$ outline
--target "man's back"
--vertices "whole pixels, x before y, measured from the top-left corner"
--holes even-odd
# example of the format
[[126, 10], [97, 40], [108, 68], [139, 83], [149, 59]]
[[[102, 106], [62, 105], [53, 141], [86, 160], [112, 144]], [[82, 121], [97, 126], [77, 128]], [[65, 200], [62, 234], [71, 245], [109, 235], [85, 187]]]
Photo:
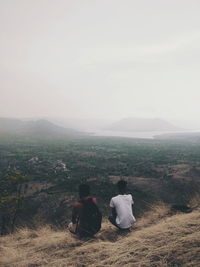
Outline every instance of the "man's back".
[[94, 198], [88, 198], [86, 199], [81, 201], [82, 205], [78, 226], [79, 235], [82, 236], [92, 236], [97, 232], [99, 231], [101, 227], [101, 223], [102, 217], [101, 213], [98, 208], [96, 204], [96, 199]]
[[132, 224], [136, 221], [134, 216], [133, 215], [132, 210], [133, 200], [131, 194], [120, 194], [115, 197], [112, 198], [110, 202], [110, 207], [115, 209], [117, 215], [116, 219], [116, 223], [120, 228], [125, 229], [130, 228]]
[[79, 187], [79, 196], [80, 200], [78, 202], [74, 203], [72, 213], [72, 220], [70, 224], [69, 222], [68, 228], [69, 226], [69, 231], [80, 236], [81, 237], [86, 237], [92, 236], [100, 230], [101, 226], [102, 215], [97, 205], [96, 204], [96, 198], [91, 198], [90, 195], [90, 189], [89, 185], [85, 184], [81, 184]]

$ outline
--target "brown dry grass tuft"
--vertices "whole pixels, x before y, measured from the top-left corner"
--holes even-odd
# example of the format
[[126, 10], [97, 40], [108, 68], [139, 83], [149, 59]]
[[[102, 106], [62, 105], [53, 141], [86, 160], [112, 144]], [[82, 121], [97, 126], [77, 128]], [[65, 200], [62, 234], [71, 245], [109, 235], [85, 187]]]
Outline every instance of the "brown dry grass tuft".
[[196, 209], [200, 208], [200, 196], [198, 193], [194, 195], [191, 199], [189, 203], [189, 205], [192, 209]]
[[152, 224], [154, 224], [163, 219], [166, 219], [171, 213], [171, 207], [168, 205], [162, 202], [158, 202], [153, 205], [148, 205], [149, 207], [149, 211], [145, 212], [141, 218], [139, 220], [136, 225], [136, 229], [141, 229], [145, 227], [149, 226]]
[[135, 267], [154, 266], [160, 266], [164, 267], [169, 266], [200, 266], [200, 211], [198, 208], [191, 213], [187, 214], [178, 214], [171, 216], [169, 207], [161, 203], [152, 207], [152, 211], [145, 214], [135, 225], [132, 232], [125, 233], [121, 233], [107, 222], [104, 222], [101, 232], [97, 234], [95, 238], [87, 240], [79, 240], [75, 237], [66, 231], [57, 231], [48, 226], [42, 227], [36, 230], [32, 230], [25, 228], [20, 230], [12, 235], [5, 236], [0, 238], [0, 265], [6, 267], [23, 267], [52, 266], [56, 267], [73, 266], [101, 267], [106, 266], [131, 266]]

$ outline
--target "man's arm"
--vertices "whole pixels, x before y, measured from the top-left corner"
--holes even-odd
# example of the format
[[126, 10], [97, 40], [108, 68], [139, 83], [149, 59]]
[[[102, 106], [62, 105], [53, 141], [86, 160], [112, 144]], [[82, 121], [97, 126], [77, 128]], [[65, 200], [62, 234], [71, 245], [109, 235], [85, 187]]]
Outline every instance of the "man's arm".
[[113, 197], [110, 202], [111, 212], [112, 210], [112, 215], [115, 219], [117, 215], [114, 202], [113, 199]]
[[111, 208], [112, 210], [112, 215], [115, 219], [117, 215], [116, 210], [115, 208]]
[[72, 223], [75, 224], [76, 224], [79, 216], [79, 208], [80, 208], [78, 204], [79, 203], [75, 203], [73, 206], [72, 213]]

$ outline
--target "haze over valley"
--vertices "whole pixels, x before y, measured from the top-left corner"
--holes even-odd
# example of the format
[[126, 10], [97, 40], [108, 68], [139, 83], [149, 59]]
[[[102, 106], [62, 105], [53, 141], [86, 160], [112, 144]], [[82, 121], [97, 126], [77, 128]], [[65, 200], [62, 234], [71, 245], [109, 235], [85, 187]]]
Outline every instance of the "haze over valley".
[[31, 137], [44, 138], [80, 138], [92, 136], [101, 136], [139, 138], [165, 138], [169, 137], [173, 139], [173, 135], [176, 139], [179, 138], [186, 137], [190, 138], [192, 133], [193, 138], [194, 136], [200, 137], [200, 131], [196, 130], [189, 129], [185, 129], [177, 126], [165, 120], [159, 119], [130, 118], [125, 118], [121, 120], [116, 121], [106, 120], [89, 120], [61, 119], [50, 119], [20, 119], [4, 118], [0, 118], [0, 134], [3, 135], [7, 134], [12, 135], [27, 136]]

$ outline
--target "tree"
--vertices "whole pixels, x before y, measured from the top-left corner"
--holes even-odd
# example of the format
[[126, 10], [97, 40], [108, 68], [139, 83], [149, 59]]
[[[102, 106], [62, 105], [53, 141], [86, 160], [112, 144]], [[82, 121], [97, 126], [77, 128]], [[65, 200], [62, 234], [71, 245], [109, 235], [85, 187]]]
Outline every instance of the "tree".
[[25, 186], [26, 176], [22, 175], [19, 171], [13, 170], [6, 174], [4, 178], [0, 180], [0, 194], [0, 231], [1, 235], [9, 232], [13, 232], [14, 230], [17, 218], [22, 208], [22, 205], [24, 197], [24, 190]]

